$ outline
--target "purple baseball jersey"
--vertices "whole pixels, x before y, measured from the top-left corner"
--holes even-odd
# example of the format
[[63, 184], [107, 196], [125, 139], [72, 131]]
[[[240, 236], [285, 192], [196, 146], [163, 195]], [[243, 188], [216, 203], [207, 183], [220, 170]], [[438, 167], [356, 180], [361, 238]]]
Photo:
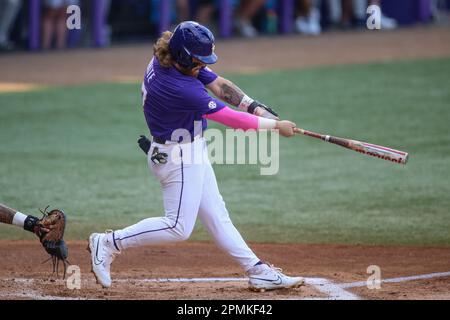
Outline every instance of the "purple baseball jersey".
[[198, 77], [188, 76], [183, 74], [174, 67], [166, 68], [161, 66], [157, 58], [153, 57], [147, 69], [142, 86], [143, 96], [144, 101], [143, 108], [146, 121], [152, 136], [167, 140], [171, 140], [172, 132], [177, 129], [185, 129], [189, 131], [192, 137], [194, 137], [194, 121], [201, 121], [203, 131], [207, 126], [207, 121], [202, 117], [206, 114], [216, 112], [226, 106], [225, 103], [210, 96], [204, 86], [215, 80], [218, 76], [210, 68], [202, 68], [199, 73]]

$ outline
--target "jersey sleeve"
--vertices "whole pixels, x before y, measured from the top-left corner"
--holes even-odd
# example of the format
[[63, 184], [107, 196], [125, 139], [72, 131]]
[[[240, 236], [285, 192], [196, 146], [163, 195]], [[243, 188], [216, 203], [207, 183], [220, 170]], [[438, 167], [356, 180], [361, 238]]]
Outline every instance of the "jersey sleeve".
[[217, 80], [218, 75], [208, 67], [203, 67], [205, 68], [200, 69], [198, 76], [198, 80], [204, 85], [206, 86], [207, 85], [214, 81], [216, 78]]
[[220, 110], [227, 105], [223, 102], [210, 96], [205, 88], [197, 88], [197, 90], [189, 90], [185, 91], [183, 95], [181, 95], [182, 103], [181, 103], [178, 111], [187, 112], [194, 112], [201, 115], [213, 113]]

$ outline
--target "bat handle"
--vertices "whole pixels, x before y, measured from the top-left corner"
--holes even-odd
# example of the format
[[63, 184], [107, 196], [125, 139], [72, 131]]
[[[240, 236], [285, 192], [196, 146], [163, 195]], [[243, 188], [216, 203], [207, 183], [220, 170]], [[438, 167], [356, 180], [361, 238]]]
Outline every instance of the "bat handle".
[[296, 128], [298, 127], [294, 128], [294, 132], [297, 134], [305, 134], [305, 130], [300, 128]]
[[324, 135], [310, 131], [299, 128], [294, 128], [295, 133], [296, 133], [312, 137], [326, 141], [328, 141], [330, 140], [330, 136], [326, 135]]

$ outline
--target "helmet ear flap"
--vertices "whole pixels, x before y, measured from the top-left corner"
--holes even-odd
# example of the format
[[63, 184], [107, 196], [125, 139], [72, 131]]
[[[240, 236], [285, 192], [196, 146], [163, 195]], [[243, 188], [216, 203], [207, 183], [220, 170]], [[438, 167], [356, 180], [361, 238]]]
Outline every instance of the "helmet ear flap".
[[190, 54], [187, 50], [186, 48], [182, 47], [179, 53], [177, 61], [181, 66], [190, 69], [192, 69], [194, 66], [193, 60]]
[[179, 38], [182, 38], [182, 35], [179, 31], [177, 35], [177, 29], [178, 31], [179, 27], [177, 27], [170, 40], [169, 44], [169, 48], [172, 54], [173, 58], [177, 63], [183, 67], [188, 69], [192, 69], [194, 63], [189, 51], [181, 44], [182, 39], [173, 39], [178, 35]]

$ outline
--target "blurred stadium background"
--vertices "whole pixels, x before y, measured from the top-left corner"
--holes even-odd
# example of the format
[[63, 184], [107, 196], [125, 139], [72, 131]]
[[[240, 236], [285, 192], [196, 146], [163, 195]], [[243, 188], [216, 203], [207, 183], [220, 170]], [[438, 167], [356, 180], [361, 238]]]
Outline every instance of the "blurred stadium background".
[[[294, 32], [309, 35], [319, 35], [322, 31], [339, 30], [348, 30], [354, 28], [366, 28], [366, 10], [368, 5], [375, 4], [382, 7], [382, 29], [394, 29], [399, 26], [409, 26], [419, 23], [428, 23], [448, 24], [449, 0], [398, 0], [394, 1], [372, 0], [210, 0], [73, 0], [1, 0], [0, 5], [0, 48], [7, 51], [15, 49], [28, 50], [50, 49], [54, 47], [85, 47], [89, 46], [102, 47], [112, 44], [125, 43], [146, 42], [157, 37], [163, 31], [169, 29], [179, 21], [188, 20], [196, 20], [208, 26], [221, 38], [228, 38], [238, 35], [251, 38], [261, 34], [266, 35], [286, 34]], [[66, 8], [72, 4], [78, 5], [81, 10], [82, 28], [65, 32]]]

